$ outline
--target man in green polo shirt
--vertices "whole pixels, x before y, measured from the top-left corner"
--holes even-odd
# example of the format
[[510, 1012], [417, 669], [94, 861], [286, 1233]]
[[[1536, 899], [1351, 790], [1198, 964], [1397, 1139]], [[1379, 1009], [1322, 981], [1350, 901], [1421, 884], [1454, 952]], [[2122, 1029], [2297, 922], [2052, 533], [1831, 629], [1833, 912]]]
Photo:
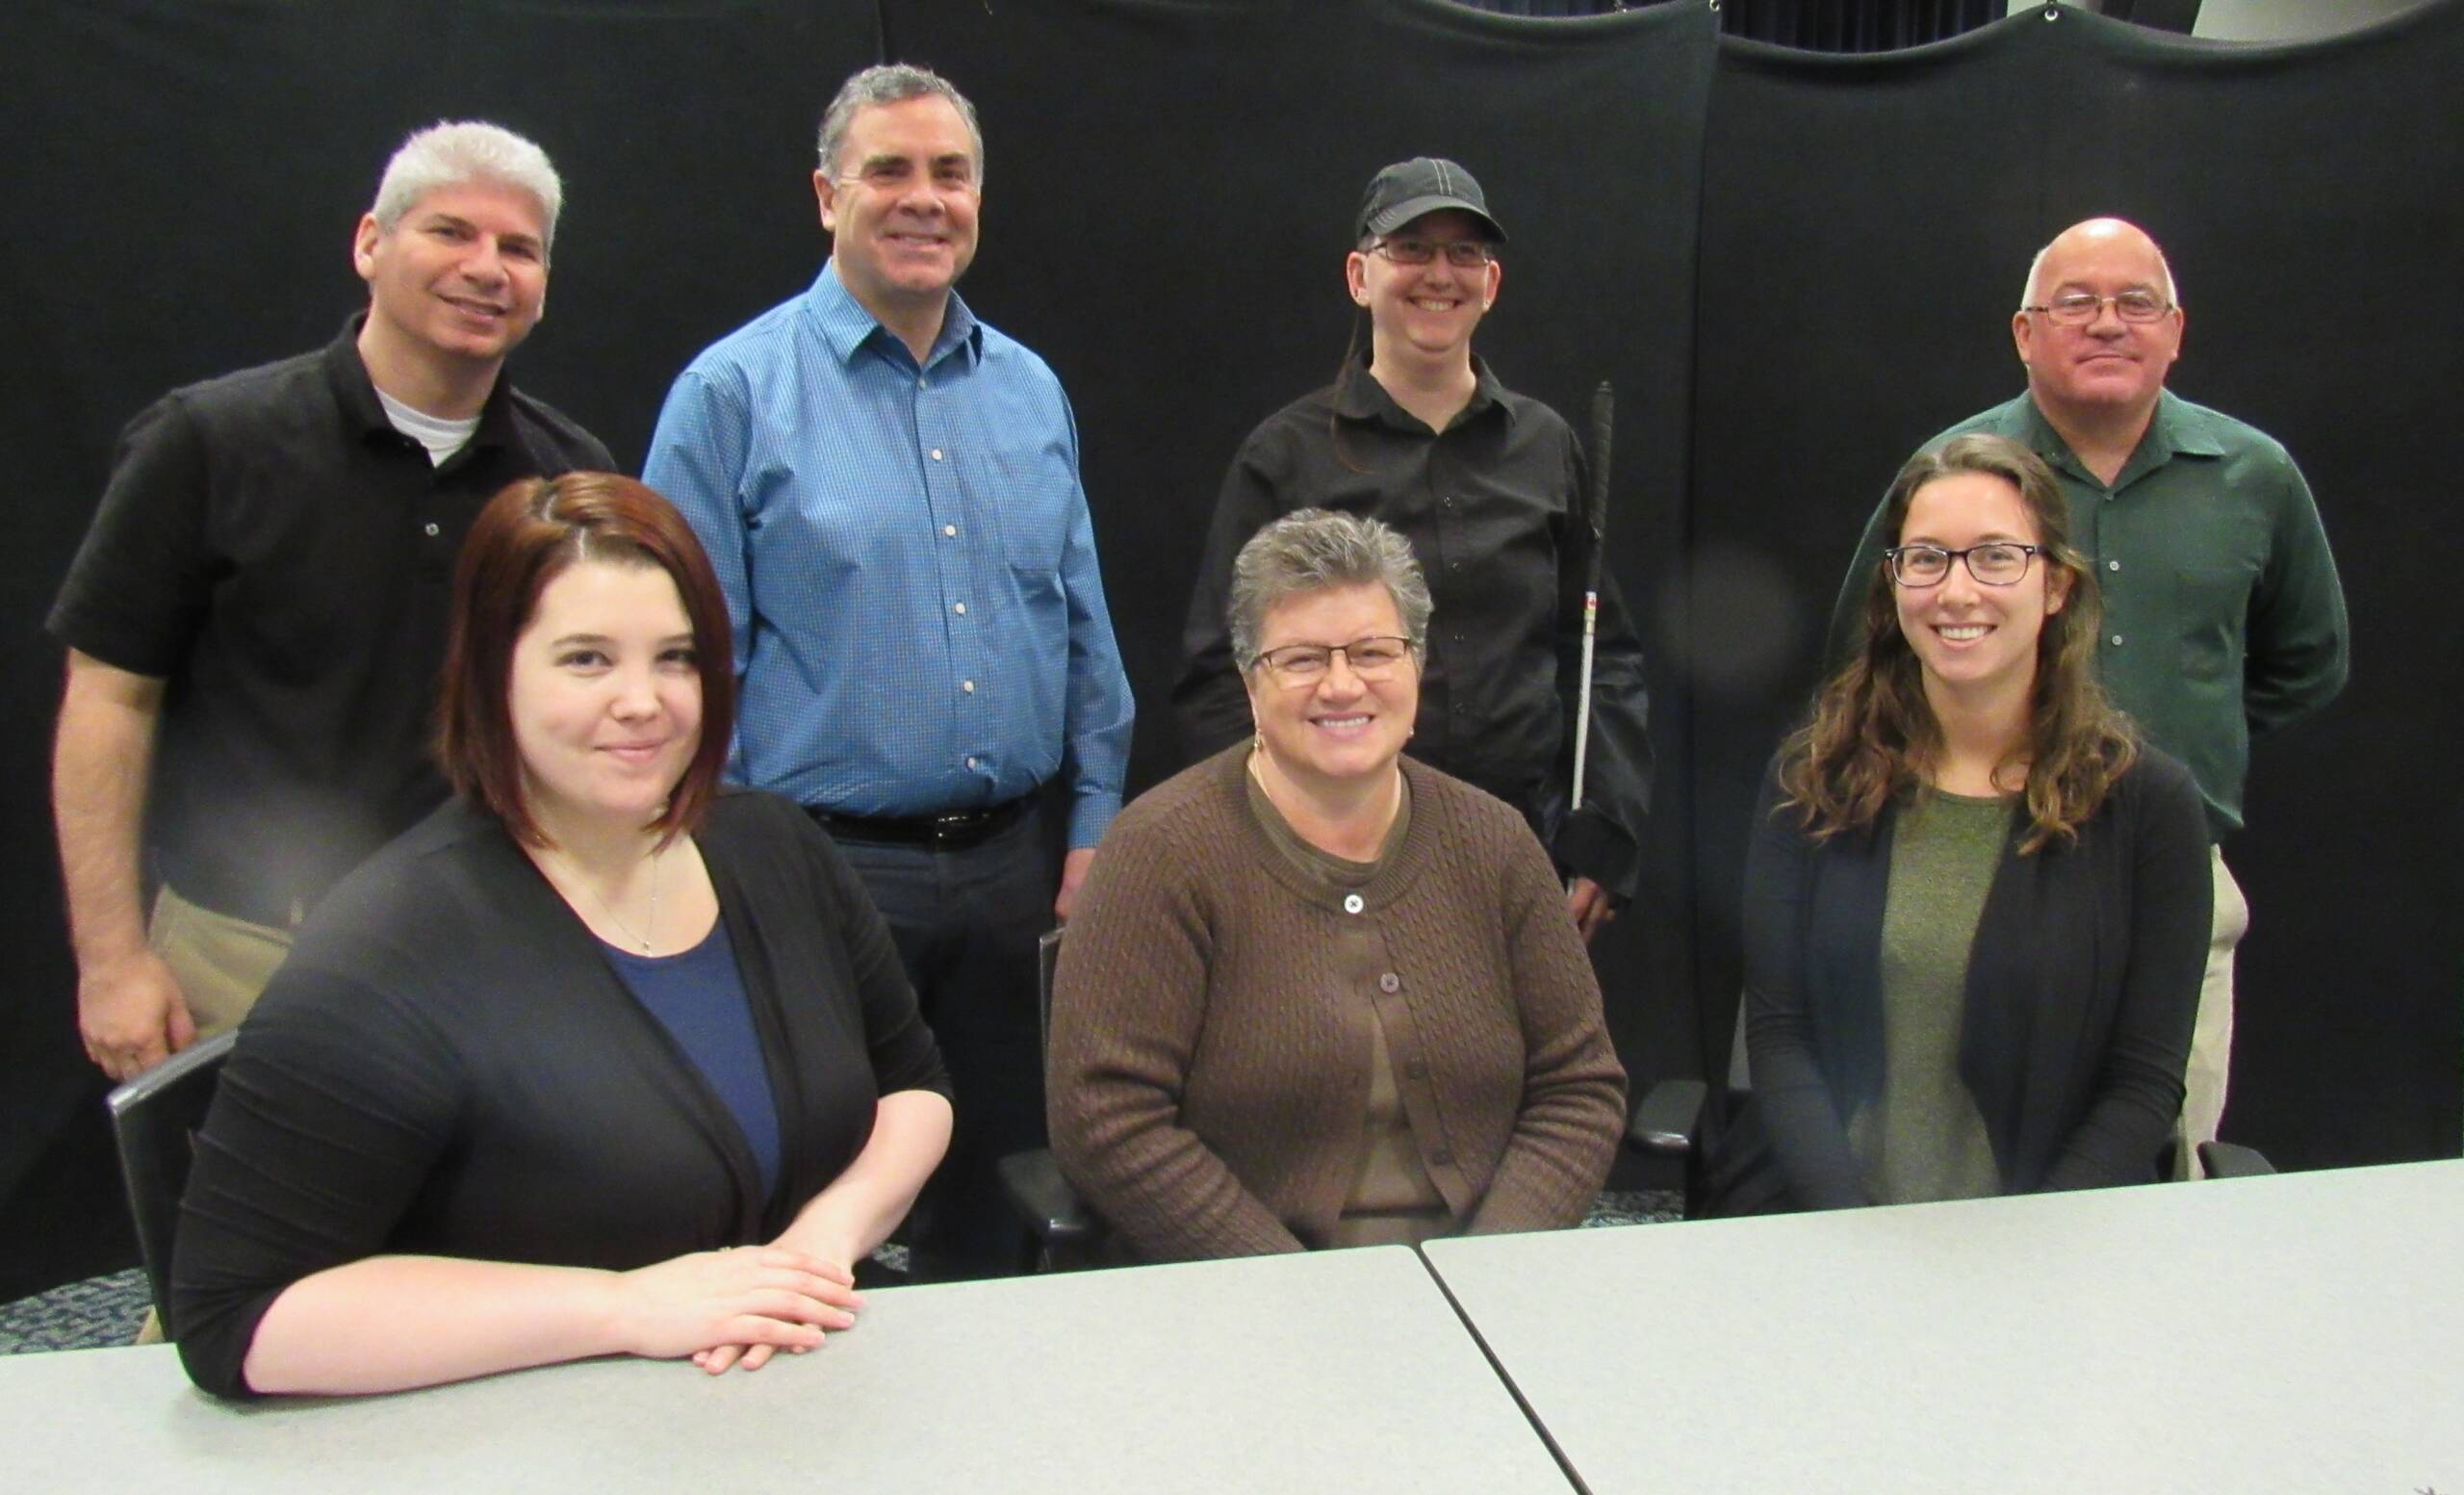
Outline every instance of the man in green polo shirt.
[[[2069, 500], [2073, 542], [2091, 560], [2101, 587], [2105, 616], [2099, 661], [2107, 690], [2154, 744], [2183, 760], [2197, 776], [2214, 841], [2238, 829], [2250, 740], [2311, 712], [2334, 697], [2348, 678], [2348, 617], [2334, 563], [2310, 490], [2283, 447], [2254, 427], [2178, 398], [2162, 387], [2180, 349], [2186, 320], [2170, 270], [2157, 245], [2136, 225], [2108, 217], [2067, 228], [2038, 254], [2011, 326], [2029, 390], [1941, 433], [1928, 447], [1971, 430], [2000, 433], [2026, 444], [2048, 460]], [[2189, 1146], [2215, 1138], [2224, 1104], [2232, 1018], [2232, 955], [2249, 917], [2240, 889], [2218, 853], [2213, 940], [2188, 1072], [2182, 1130]], [[1832, 618], [1831, 657], [1842, 658], [1852, 644], [1865, 581], [1886, 545], [1879, 510], [1865, 531]]]

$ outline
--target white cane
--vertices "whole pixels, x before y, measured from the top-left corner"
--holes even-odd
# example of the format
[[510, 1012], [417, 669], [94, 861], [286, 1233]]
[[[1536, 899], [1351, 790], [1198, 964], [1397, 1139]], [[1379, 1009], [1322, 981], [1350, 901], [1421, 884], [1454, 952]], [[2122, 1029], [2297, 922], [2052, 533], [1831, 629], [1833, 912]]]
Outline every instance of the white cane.
[[1604, 547], [1604, 528], [1610, 466], [1613, 403], [1611, 384], [1603, 380], [1594, 396], [1591, 412], [1593, 458], [1590, 490], [1586, 497], [1586, 518], [1591, 536], [1583, 607], [1580, 665], [1570, 812], [1579, 811], [1583, 805], [1599, 602]]

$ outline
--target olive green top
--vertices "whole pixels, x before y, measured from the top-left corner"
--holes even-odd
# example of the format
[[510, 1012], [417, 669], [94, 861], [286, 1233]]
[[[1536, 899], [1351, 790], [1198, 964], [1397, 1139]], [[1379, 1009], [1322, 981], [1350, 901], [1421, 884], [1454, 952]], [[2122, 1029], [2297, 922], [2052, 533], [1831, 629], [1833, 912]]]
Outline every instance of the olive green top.
[[1870, 1198], [1885, 1204], [1982, 1197], [2001, 1193], [2001, 1181], [1984, 1121], [1958, 1070], [1969, 956], [2011, 823], [2010, 800], [1946, 794], [1927, 791], [1899, 817], [1894, 832], [1880, 949], [1885, 1076], [1880, 1096], [1849, 1120], [1849, 1138]]

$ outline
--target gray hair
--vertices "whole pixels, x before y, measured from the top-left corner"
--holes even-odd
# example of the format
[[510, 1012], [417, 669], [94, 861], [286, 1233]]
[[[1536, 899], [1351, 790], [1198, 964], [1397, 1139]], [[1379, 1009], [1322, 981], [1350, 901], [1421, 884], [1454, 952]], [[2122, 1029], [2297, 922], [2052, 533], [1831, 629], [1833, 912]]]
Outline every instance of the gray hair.
[[1291, 597], [1326, 588], [1369, 584], [1382, 584], [1394, 602], [1414, 655], [1422, 655], [1433, 604], [1425, 580], [1409, 544], [1399, 531], [1375, 519], [1307, 507], [1267, 524], [1243, 546], [1234, 562], [1226, 615], [1234, 657], [1245, 671], [1256, 662], [1260, 632], [1267, 613]]
[[863, 68], [847, 79], [824, 112], [817, 134], [816, 145], [819, 168], [835, 179], [845, 140], [856, 115], [864, 108], [893, 104], [922, 97], [939, 97], [951, 103], [968, 131], [973, 150], [977, 190], [981, 189], [985, 170], [984, 142], [974, 106], [955, 86], [928, 68], [905, 64], [889, 64]]
[[538, 201], [542, 215], [542, 253], [551, 251], [562, 201], [561, 182], [547, 154], [536, 143], [499, 125], [478, 121], [443, 121], [410, 135], [388, 162], [370, 213], [381, 230], [390, 233], [421, 198], [432, 191], [482, 180], [526, 192]]
[[[2056, 240], [2047, 242], [2033, 257], [2023, 286], [2020, 307], [2040, 303], [2040, 283], [2045, 261], [2061, 236], [2057, 236]], [[2168, 303], [2174, 306], [2181, 305], [2178, 291], [2169, 259], [2150, 237], [2149, 244], [2155, 250], [2163, 279], [2161, 288]]]

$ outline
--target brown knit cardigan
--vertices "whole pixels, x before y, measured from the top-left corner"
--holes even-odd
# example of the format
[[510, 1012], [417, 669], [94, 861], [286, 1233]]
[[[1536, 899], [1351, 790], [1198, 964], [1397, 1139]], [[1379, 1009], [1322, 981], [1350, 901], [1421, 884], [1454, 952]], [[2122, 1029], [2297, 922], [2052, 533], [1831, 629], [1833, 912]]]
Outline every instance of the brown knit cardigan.
[[[1318, 887], [1272, 846], [1245, 800], [1245, 740], [1145, 793], [1111, 826], [1077, 902], [1056, 973], [1048, 1061], [1050, 1138], [1064, 1171], [1100, 1215], [1145, 1256], [1177, 1260], [1300, 1250], [1325, 1242], [1351, 1184], [1370, 1082], [1365, 1003], [1377, 1002], [1420, 1156], [1462, 1230], [1496, 1233], [1570, 1225], [1584, 1217], [1606, 1174], [1623, 1126], [1623, 1072], [1605, 1033], [1597, 983], [1548, 858], [1520, 815], [1493, 797], [1406, 758], [1412, 810], [1405, 840], [1347, 912], [1347, 891]], [[1346, 921], [1367, 930], [1372, 961], [1344, 957]]]

